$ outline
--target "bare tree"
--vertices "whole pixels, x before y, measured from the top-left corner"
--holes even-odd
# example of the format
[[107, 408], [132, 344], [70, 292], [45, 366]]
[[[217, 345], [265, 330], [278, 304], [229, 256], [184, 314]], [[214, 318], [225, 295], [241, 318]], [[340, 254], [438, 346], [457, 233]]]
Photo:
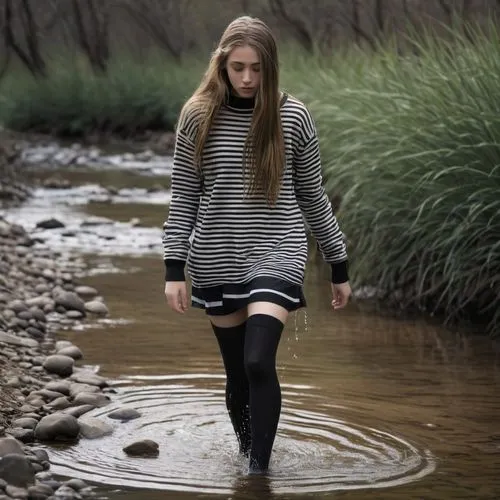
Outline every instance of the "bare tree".
[[183, 28], [183, 21], [190, 6], [192, 0], [124, 0], [120, 4], [123, 9], [129, 14], [130, 18], [134, 21], [149, 34], [160, 47], [165, 50], [176, 60], [180, 60], [185, 48], [192, 45], [191, 40], [187, 40], [185, 35], [186, 31]]
[[[2, 9], [2, 15], [3, 35], [6, 55], [2, 72], [5, 72], [11, 60], [11, 51], [13, 51], [30, 72], [36, 77], [43, 77], [46, 73], [46, 66], [40, 50], [39, 30], [34, 17], [30, 0], [21, 0], [17, 5], [17, 12], [14, 12], [12, 0], [3, 0]], [[22, 29], [16, 29], [14, 26], [14, 19], [16, 13]]]
[[75, 24], [75, 38], [80, 48], [84, 52], [93, 68], [100, 72], [106, 72], [108, 62], [110, 57], [109, 40], [109, 24], [110, 18], [109, 5], [102, 1], [98, 9], [94, 0], [72, 0], [72, 4]]
[[269, 0], [269, 6], [271, 11], [277, 18], [286, 23], [287, 27], [294, 35], [294, 36], [299, 42], [308, 52], [312, 52], [314, 48], [314, 38], [305, 21], [301, 17], [292, 15], [286, 7], [283, 0]]

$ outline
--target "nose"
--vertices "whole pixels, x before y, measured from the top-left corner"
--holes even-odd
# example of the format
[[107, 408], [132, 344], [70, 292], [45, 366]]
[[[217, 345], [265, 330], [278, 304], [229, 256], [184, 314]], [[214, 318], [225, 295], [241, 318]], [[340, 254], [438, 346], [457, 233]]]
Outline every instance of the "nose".
[[250, 69], [245, 69], [243, 73], [243, 75], [242, 80], [243, 84], [247, 85], [252, 82], [251, 71]]

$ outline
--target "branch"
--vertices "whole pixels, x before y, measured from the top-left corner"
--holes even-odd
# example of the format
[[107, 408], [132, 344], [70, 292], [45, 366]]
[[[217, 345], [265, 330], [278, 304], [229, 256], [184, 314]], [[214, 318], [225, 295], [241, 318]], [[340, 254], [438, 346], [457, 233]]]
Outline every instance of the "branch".
[[308, 52], [312, 52], [314, 43], [313, 44], [313, 39], [305, 23], [300, 19], [289, 15], [286, 10], [284, 5], [283, 0], [269, 0], [269, 3], [272, 13], [278, 17], [280, 17], [291, 26], [292, 26], [301, 44]]

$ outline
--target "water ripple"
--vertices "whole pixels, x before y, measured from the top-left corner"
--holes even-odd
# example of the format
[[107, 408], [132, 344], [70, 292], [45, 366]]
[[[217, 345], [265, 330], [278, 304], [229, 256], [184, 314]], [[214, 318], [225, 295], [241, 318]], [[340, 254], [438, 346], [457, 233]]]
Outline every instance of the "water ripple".
[[[97, 440], [83, 440], [71, 447], [49, 449], [54, 473], [75, 477], [110, 486], [217, 494], [231, 494], [245, 475], [247, 462], [238, 455], [235, 441], [224, 406], [224, 393], [220, 377], [196, 376], [184, 378], [180, 376], [169, 380], [167, 385], [117, 387], [117, 393], [109, 406], [91, 411], [87, 416], [104, 419], [114, 427], [113, 434]], [[433, 472], [435, 465], [429, 451], [418, 449], [404, 439], [379, 430], [336, 419], [330, 414], [307, 410], [307, 404], [296, 402], [296, 396], [290, 397], [289, 386], [283, 385], [284, 403], [269, 476], [270, 489], [275, 493], [311, 493], [366, 488], [381, 488], [411, 482]], [[159, 458], [130, 458], [122, 451], [123, 447], [138, 439], [153, 439], [160, 445]], [[134, 408], [142, 414], [140, 418], [123, 424], [105, 417], [112, 411], [122, 407]], [[308, 389], [306, 402], [311, 402], [314, 397]]]

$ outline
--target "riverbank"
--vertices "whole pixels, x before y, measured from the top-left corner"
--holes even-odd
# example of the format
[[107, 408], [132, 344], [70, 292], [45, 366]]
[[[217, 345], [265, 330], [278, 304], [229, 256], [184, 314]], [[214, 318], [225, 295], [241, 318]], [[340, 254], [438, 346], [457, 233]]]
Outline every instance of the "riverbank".
[[107, 401], [111, 391], [106, 380], [90, 370], [78, 366], [84, 355], [78, 347], [70, 343], [56, 340], [57, 331], [73, 327], [89, 318], [108, 315], [108, 309], [96, 290], [81, 284], [76, 276], [83, 267], [83, 263], [57, 253], [37, 243], [21, 226], [9, 223], [0, 218], [0, 376], [2, 389], [0, 399], [0, 497], [2, 491], [10, 498], [44, 498], [55, 495], [59, 498], [84, 498], [93, 492], [83, 481], [56, 481], [50, 473], [49, 454], [36, 446], [40, 443], [75, 442], [81, 435], [92, 431], [80, 425], [78, 417]]

